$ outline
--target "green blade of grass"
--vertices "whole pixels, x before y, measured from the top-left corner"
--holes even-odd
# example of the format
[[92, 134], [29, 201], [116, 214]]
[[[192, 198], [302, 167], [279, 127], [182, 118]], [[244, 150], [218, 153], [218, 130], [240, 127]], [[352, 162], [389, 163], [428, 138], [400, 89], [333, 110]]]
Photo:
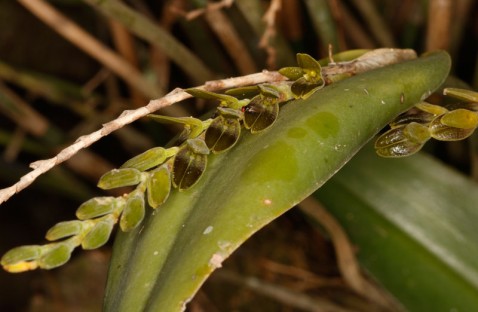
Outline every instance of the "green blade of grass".
[[371, 147], [362, 151], [323, 187], [314, 194], [342, 224], [350, 236], [353, 243], [357, 245], [359, 260], [373, 276], [402, 302], [409, 311], [474, 311], [478, 305], [478, 235], [476, 229], [478, 218], [478, 185], [430, 157], [420, 154], [404, 159], [393, 160], [380, 158], [373, 153]]
[[222, 262], [250, 236], [317, 189], [349, 160], [366, 142], [394, 117], [428, 95], [440, 85], [448, 74], [450, 63], [448, 55], [444, 52], [437, 52], [419, 59], [390, 66], [350, 78], [322, 89], [306, 100], [293, 102], [284, 106], [275, 125], [269, 130], [256, 135], [244, 134], [237, 145], [227, 153], [210, 156], [207, 171], [198, 184], [189, 190], [181, 192], [173, 191], [164, 206], [148, 216], [143, 227], [128, 233], [119, 233], [116, 240], [110, 269], [105, 301], [105, 311], [181, 311], [206, 279]]

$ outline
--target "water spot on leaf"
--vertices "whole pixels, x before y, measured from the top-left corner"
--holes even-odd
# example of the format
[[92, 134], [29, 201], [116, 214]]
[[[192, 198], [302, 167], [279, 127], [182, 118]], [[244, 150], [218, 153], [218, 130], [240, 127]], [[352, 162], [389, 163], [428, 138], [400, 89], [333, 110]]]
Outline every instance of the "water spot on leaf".
[[[263, 149], [252, 158], [250, 164], [243, 172], [243, 178], [249, 181], [254, 181], [260, 184], [279, 182], [287, 182], [293, 179], [298, 173], [298, 167], [297, 152], [293, 145], [281, 141], [279, 141]], [[275, 162], [268, 161], [271, 159], [277, 158], [279, 157], [282, 164], [279, 168]]]
[[330, 137], [334, 137], [338, 134], [339, 128], [339, 122], [337, 117], [335, 114], [328, 112], [320, 112], [308, 118], [305, 123], [307, 127], [311, 129], [319, 136], [323, 139], [326, 139]]
[[294, 127], [290, 129], [289, 129], [287, 133], [287, 136], [290, 138], [296, 139], [300, 139], [306, 136], [307, 132], [305, 129], [298, 127]]

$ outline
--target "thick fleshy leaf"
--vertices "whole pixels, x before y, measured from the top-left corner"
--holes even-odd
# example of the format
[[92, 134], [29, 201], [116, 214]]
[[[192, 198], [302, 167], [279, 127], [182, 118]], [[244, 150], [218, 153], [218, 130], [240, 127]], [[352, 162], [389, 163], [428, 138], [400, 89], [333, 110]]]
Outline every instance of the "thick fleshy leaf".
[[279, 111], [279, 107], [278, 103], [271, 105], [264, 105], [262, 102], [263, 100], [261, 96], [256, 96], [244, 109], [244, 125], [246, 129], [250, 129], [251, 133], [257, 133], [263, 131], [272, 126], [277, 118]]
[[137, 184], [141, 182], [142, 176], [141, 172], [139, 170], [132, 168], [123, 168], [121, 169], [114, 169], [104, 174], [99, 180], [97, 186], [102, 189], [110, 189], [127, 186], [132, 186]]
[[120, 198], [110, 197], [95, 197], [83, 203], [76, 211], [76, 215], [79, 220], [84, 220], [91, 219], [112, 213], [118, 204], [124, 200]]
[[288, 78], [290, 80], [296, 80], [302, 77], [304, 73], [301, 67], [285, 67], [280, 69], [279, 68], [279, 73], [284, 76]]
[[151, 173], [147, 183], [147, 192], [148, 204], [154, 209], [158, 208], [161, 205], [166, 201], [170, 193], [171, 189], [171, 174], [169, 169], [165, 164]]
[[437, 140], [444, 141], [453, 141], [462, 140], [470, 136], [474, 132], [475, 128], [467, 129], [459, 128], [447, 126], [441, 121], [444, 115], [442, 115], [437, 117], [430, 123], [429, 127], [430, 133], [433, 138]]
[[82, 248], [86, 250], [99, 248], [107, 242], [111, 234], [111, 232], [115, 223], [113, 217], [109, 216], [102, 220], [97, 222], [85, 236], [81, 243]]
[[[253, 234], [317, 189], [344, 165], [360, 148], [397, 115], [425, 98], [443, 82], [449, 71], [450, 59], [444, 51], [415, 60], [394, 65], [352, 77], [318, 91], [306, 100], [292, 102], [283, 106], [273, 128], [255, 135], [245, 132], [238, 144], [226, 154], [209, 155], [208, 167], [200, 181], [193, 187], [182, 192], [172, 191], [168, 200], [161, 208], [146, 216], [144, 226], [127, 233], [118, 233], [114, 248], [106, 294], [104, 310], [118, 312], [135, 310], [158, 311], [182, 311], [206, 278], [236, 249]], [[401, 94], [405, 95], [401, 102]]]
[[430, 137], [428, 127], [412, 121], [411, 123], [398, 127], [393, 128], [382, 134], [375, 142], [375, 147], [377, 154], [383, 157], [400, 157], [409, 156], [419, 151]]
[[43, 269], [52, 269], [61, 266], [66, 263], [70, 259], [72, 250], [73, 248], [67, 244], [59, 243], [52, 246], [51, 249], [43, 253], [41, 257], [37, 261], [39, 267]]
[[445, 95], [459, 99], [468, 102], [478, 102], [478, 92], [477, 92], [470, 90], [461, 89], [453, 88], [445, 88], [443, 92], [444, 94]]
[[204, 142], [198, 138], [194, 140], [188, 140], [186, 145], [175, 155], [172, 172], [173, 180], [172, 178], [173, 186], [178, 188], [180, 190], [185, 190], [197, 183], [207, 167], [207, 154], [209, 154], [209, 150]]
[[120, 229], [126, 232], [130, 231], [139, 225], [144, 218], [145, 214], [145, 205], [144, 194], [139, 192], [134, 193], [129, 195], [124, 208], [120, 221]]
[[179, 124], [184, 125], [184, 130], [181, 136], [184, 140], [192, 138], [196, 138], [199, 135], [209, 126], [210, 120], [201, 120], [197, 118], [191, 117], [174, 117], [159, 115], [151, 114], [147, 116], [157, 122], [168, 124]]
[[27, 246], [22, 246], [14, 248], [5, 253], [1, 259], [1, 266], [11, 265], [20, 262], [24, 261], [28, 261], [36, 259], [41, 255], [42, 246], [36, 245], [25, 245]]
[[230, 95], [217, 93], [199, 89], [193, 88], [189, 88], [191, 89], [185, 89], [186, 92], [197, 98], [199, 98], [209, 100], [215, 100], [219, 101], [221, 106], [234, 108], [237, 107], [238, 103], [238, 99]]
[[447, 126], [452, 127], [464, 129], [475, 129], [478, 125], [478, 114], [474, 112], [464, 109], [457, 109], [446, 113], [441, 119], [441, 123]]
[[374, 156], [371, 148], [365, 148], [314, 195], [343, 225], [356, 249], [358, 258], [369, 274], [388, 290], [403, 304], [407, 311], [474, 311], [478, 305], [478, 233], [475, 228], [478, 221], [478, 211], [475, 206], [478, 201], [478, 187], [474, 182], [432, 158], [420, 153], [408, 158], [390, 160]]
[[311, 83], [304, 78], [302, 77], [297, 80], [292, 84], [291, 89], [293, 93], [297, 98], [306, 99], [310, 96], [315, 92], [323, 87], [323, 84]]
[[392, 128], [401, 127], [412, 122], [423, 124], [427, 124], [431, 122], [436, 116], [432, 114], [422, 111], [415, 111], [411, 113], [405, 112], [407, 113], [402, 114], [393, 120], [389, 125]]
[[75, 220], [71, 220], [73, 221], [66, 221], [58, 223], [51, 228], [50, 228], [46, 234], [46, 239], [50, 241], [58, 240], [64, 238], [71, 236], [76, 235], [80, 233], [83, 227], [81, 221]]
[[433, 115], [441, 115], [446, 113], [447, 111], [448, 113], [448, 109], [442, 106], [428, 103], [426, 102], [419, 102], [414, 106], [422, 111], [423, 111]]
[[165, 149], [161, 147], [155, 147], [144, 152], [132, 158], [124, 163], [120, 168], [132, 168], [136, 169], [140, 171], [145, 171], [157, 166], [161, 164], [168, 158], [174, 155], [177, 150], [176, 148]]
[[205, 136], [205, 142], [207, 146], [212, 152], [216, 153], [220, 153], [225, 151], [229, 149], [235, 145], [239, 139], [241, 131], [241, 126], [239, 120], [236, 118], [228, 118], [221, 116], [217, 116], [213, 121], [209, 127], [206, 131]]

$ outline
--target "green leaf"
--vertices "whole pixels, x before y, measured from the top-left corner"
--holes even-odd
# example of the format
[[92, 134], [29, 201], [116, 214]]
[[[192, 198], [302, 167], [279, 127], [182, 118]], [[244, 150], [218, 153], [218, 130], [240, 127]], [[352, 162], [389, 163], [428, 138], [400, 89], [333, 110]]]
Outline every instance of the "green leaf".
[[129, 186], [135, 185], [141, 182], [142, 176], [141, 172], [139, 170], [132, 168], [123, 168], [121, 169], [114, 169], [106, 173], [100, 178], [97, 186], [102, 189], [111, 189], [120, 187]]
[[97, 222], [85, 236], [81, 243], [82, 248], [86, 250], [99, 248], [107, 242], [111, 234], [115, 221], [110, 215], [102, 220]]
[[171, 189], [171, 174], [167, 166], [163, 165], [151, 173], [147, 183], [147, 193], [148, 203], [153, 209], [157, 208], [165, 202], [169, 196]]
[[75, 235], [79, 234], [83, 228], [82, 223], [83, 222], [76, 220], [72, 220], [74, 221], [68, 221], [60, 222], [55, 225], [51, 228], [50, 228], [46, 234], [46, 239], [50, 241], [58, 240], [64, 238]]
[[316, 193], [316, 196], [324, 205], [340, 222], [348, 232], [353, 244], [357, 246], [358, 257], [362, 265], [406, 307], [408, 311], [474, 311], [478, 305], [478, 234], [475, 227], [478, 222], [478, 187], [475, 183], [424, 154], [417, 154], [408, 158], [389, 160], [374, 156], [371, 148], [366, 148]]
[[437, 52], [416, 60], [400, 63], [358, 75], [321, 89], [305, 100], [291, 102], [283, 107], [273, 127], [256, 135], [245, 133], [235, 147], [226, 153], [217, 155], [209, 155], [208, 167], [200, 181], [194, 187], [181, 192], [173, 191], [165, 204], [145, 218], [144, 227], [136, 229], [129, 233], [118, 233], [111, 263], [104, 307], [104, 311], [183, 311], [186, 305], [208, 276], [236, 249], [254, 233], [309, 195], [324, 183], [356, 153], [364, 144], [397, 115], [425, 98], [443, 82], [450, 68], [450, 57], [444, 52]]
[[443, 94], [452, 97], [468, 102], [478, 102], [478, 92], [473, 91], [464, 89], [452, 88], [445, 88]]
[[125, 201], [121, 198], [109, 197], [95, 197], [83, 203], [76, 211], [76, 215], [79, 220], [84, 220], [91, 219], [112, 213], [115, 209], [117, 205], [122, 203]]
[[469, 136], [473, 133], [475, 129], [473, 128], [466, 129], [453, 127], [448, 126], [441, 121], [445, 115], [442, 115], [437, 117], [430, 123], [429, 128], [431, 136], [435, 139], [443, 141], [452, 141], [463, 140]]
[[33, 260], [38, 258], [41, 254], [42, 247], [38, 245], [25, 245], [27, 246], [22, 246], [14, 248], [5, 253], [1, 259], [1, 266], [11, 265], [20, 262]]
[[60, 243], [51, 245], [51, 249], [43, 253], [41, 257], [37, 260], [39, 268], [46, 269], [52, 269], [61, 266], [67, 262], [71, 258], [72, 247], [67, 244]]
[[122, 230], [126, 232], [130, 231], [139, 225], [144, 218], [145, 212], [145, 207], [144, 194], [140, 192], [137, 192], [130, 194], [126, 202], [120, 221], [120, 226]]
[[[165, 160], [174, 155], [171, 152], [172, 148], [167, 150], [161, 147], [155, 147], [144, 152], [132, 158], [124, 163], [120, 168], [132, 168], [136, 169], [140, 171], [145, 171], [150, 169], [163, 163]], [[173, 152], [177, 150], [174, 148]]]

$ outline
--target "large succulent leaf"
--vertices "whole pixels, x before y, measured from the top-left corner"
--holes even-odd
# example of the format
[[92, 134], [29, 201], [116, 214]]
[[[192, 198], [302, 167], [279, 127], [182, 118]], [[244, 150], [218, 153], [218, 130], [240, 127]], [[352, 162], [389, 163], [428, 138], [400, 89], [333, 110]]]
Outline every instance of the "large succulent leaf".
[[362, 151], [323, 187], [314, 194], [342, 224], [357, 247], [359, 260], [368, 271], [401, 301], [408, 311], [475, 311], [478, 305], [478, 235], [476, 228], [478, 221], [478, 185], [430, 157], [420, 154], [404, 159], [385, 159], [377, 157], [371, 149], [367, 148]]
[[237, 248], [251, 235], [302, 200], [323, 184], [355, 154], [365, 143], [393, 118], [427, 96], [440, 85], [448, 73], [451, 61], [445, 52], [437, 52], [413, 61], [402, 63], [366, 73], [331, 85], [317, 92], [306, 100], [292, 102], [283, 107], [273, 128], [255, 135], [245, 133], [234, 148], [221, 155], [209, 155], [208, 168], [198, 184], [188, 190], [171, 192], [169, 199], [163, 206], [146, 217], [144, 225], [128, 233], [119, 233], [116, 240], [110, 269], [105, 302], [105, 311], [181, 311], [208, 276]]

